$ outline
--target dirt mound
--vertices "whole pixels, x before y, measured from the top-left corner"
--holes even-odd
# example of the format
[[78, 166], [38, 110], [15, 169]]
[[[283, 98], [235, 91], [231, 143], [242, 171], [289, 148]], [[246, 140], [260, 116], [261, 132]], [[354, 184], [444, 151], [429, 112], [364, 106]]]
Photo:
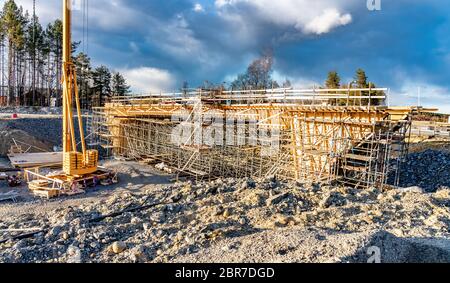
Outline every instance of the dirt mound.
[[401, 238], [385, 231], [380, 231], [370, 235], [370, 236], [365, 239], [364, 244], [354, 255], [340, 259], [344, 262], [349, 262], [364, 263], [372, 260], [374, 255], [375, 257], [378, 252], [380, 262], [387, 263], [450, 263], [450, 239], [413, 238]]
[[[13, 140], [25, 142], [30, 145], [44, 150], [45, 151], [52, 151], [53, 145], [52, 143], [46, 141], [40, 140], [33, 136], [22, 130], [5, 128], [0, 130], [0, 157], [7, 155], [9, 150], [14, 143]], [[27, 146], [24, 145], [23, 148], [27, 150]]]
[[[17, 140], [42, 149], [45, 151], [53, 151], [53, 146], [61, 146], [62, 142], [62, 118], [48, 117], [43, 116], [38, 118], [1, 119], [0, 120], [0, 156], [5, 156], [10, 146], [14, 144], [13, 138]], [[75, 127], [75, 132], [78, 133], [78, 125], [76, 120]]]
[[176, 258], [175, 262], [208, 263], [219, 262], [226, 252], [227, 262], [236, 263], [290, 263], [294, 262], [303, 263], [373, 263], [377, 262], [388, 263], [424, 263], [431, 262], [450, 263], [450, 240], [433, 241], [426, 239], [400, 238], [385, 231], [374, 231], [347, 233], [317, 229], [284, 229], [282, 230], [268, 230], [236, 239], [230, 238], [221, 241], [195, 254], [187, 255]]

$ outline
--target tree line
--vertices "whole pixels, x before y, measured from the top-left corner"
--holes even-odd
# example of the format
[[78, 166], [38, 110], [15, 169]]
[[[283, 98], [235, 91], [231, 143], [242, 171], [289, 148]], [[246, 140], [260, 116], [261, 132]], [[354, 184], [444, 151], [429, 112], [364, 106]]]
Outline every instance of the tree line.
[[[330, 71], [325, 82], [325, 88], [330, 89], [347, 89], [351, 88], [368, 89], [374, 89], [378, 87], [373, 83], [368, 81], [368, 77], [363, 69], [357, 69], [354, 77], [354, 81], [350, 82], [349, 84], [341, 83], [341, 79], [337, 71]], [[370, 103], [375, 106], [377, 105], [381, 105], [385, 102], [381, 99], [371, 99]], [[385, 93], [382, 91], [372, 91], [370, 94], [372, 96], [385, 96]], [[358, 93], [361, 96], [369, 96], [369, 94], [367, 91], [362, 91]], [[369, 99], [365, 98], [361, 100], [362, 104], [364, 105], [369, 103]], [[345, 100], [338, 101], [337, 100], [337, 104], [342, 105], [346, 104], [348, 102]]]
[[[22, 7], [17, 5], [14, 0], [7, 0], [0, 12], [0, 104], [5, 104], [9, 106], [60, 106], [62, 98], [62, 55], [63, 23], [58, 19], [44, 27], [40, 24], [39, 19], [36, 15], [30, 15], [28, 11], [24, 11]], [[72, 43], [73, 61], [76, 67], [78, 84], [81, 104], [84, 109], [103, 105], [110, 97], [126, 95], [131, 91], [123, 75], [118, 72], [113, 72], [106, 66], [92, 67], [90, 57], [82, 52], [77, 52], [80, 42]]]
[[[216, 85], [206, 81], [200, 88], [204, 89], [227, 90], [256, 90], [267, 89], [288, 88], [292, 88], [292, 83], [287, 79], [282, 83], [277, 82], [272, 76], [273, 74], [273, 66], [274, 62], [272, 49], [262, 51], [261, 56], [250, 63], [245, 73], [239, 74], [227, 87], [225, 83]], [[360, 68], [355, 72], [354, 81], [348, 84], [342, 83], [338, 72], [334, 71], [330, 71], [323, 85], [317, 87], [317, 88], [328, 89], [369, 88], [373, 89], [377, 87], [374, 83], [370, 82], [364, 70]], [[371, 99], [371, 105], [381, 105], [384, 101], [380, 99]], [[345, 105], [348, 101], [343, 99], [336, 101], [331, 101], [331, 103], [339, 105]], [[385, 96], [384, 92], [380, 91], [372, 91], [371, 96]], [[362, 91], [356, 94], [360, 96], [369, 96], [369, 93]], [[368, 104], [368, 99], [362, 99], [360, 100], [363, 105]], [[188, 87], [188, 83], [184, 82], [182, 90], [186, 90]]]

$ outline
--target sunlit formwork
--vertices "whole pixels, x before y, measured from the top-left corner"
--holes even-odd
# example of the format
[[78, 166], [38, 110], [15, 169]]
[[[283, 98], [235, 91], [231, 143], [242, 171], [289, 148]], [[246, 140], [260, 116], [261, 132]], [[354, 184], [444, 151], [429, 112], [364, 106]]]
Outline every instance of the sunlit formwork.
[[150, 163], [164, 163], [179, 175], [187, 175], [199, 178], [232, 177], [264, 177], [273, 175], [305, 182], [342, 182], [346, 184], [364, 187], [385, 185], [389, 175], [393, 184], [397, 183], [398, 167], [407, 150], [405, 139], [409, 134], [412, 114], [420, 109], [413, 107], [390, 107], [375, 105], [386, 99], [384, 93], [387, 89], [311, 90], [281, 90], [258, 91], [210, 91], [117, 98], [102, 108], [97, 108], [90, 122], [91, 145], [97, 145], [116, 157], [140, 160]]

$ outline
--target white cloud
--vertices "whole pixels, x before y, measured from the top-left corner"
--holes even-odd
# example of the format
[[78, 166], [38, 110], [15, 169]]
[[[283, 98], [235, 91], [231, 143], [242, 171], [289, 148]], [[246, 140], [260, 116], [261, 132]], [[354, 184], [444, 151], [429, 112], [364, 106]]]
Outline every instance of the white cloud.
[[[62, 1], [56, 0], [48, 0], [46, 1], [39, 1], [36, 6], [36, 13], [40, 20], [40, 21], [44, 26], [62, 16], [62, 8], [61, 4], [57, 4]], [[33, 9], [33, 0], [16, 0], [16, 3], [19, 7], [22, 6], [24, 10], [27, 10], [31, 16]], [[7, 0], [0, 0], [0, 10], [6, 1]]]
[[[145, 21], [145, 12], [134, 9], [129, 6], [125, 0], [117, 0], [113, 1], [107, 0], [96, 0], [89, 4], [89, 22], [90, 28], [99, 28], [105, 31], [123, 30], [140, 28], [140, 26], [144, 26], [140, 20]], [[73, 15], [81, 20], [82, 12], [80, 11], [75, 11]]]
[[275, 69], [272, 76], [274, 80], [275, 80], [281, 85], [287, 80], [289, 80], [291, 84], [292, 87], [296, 89], [311, 89], [320, 86], [321, 84], [315, 80], [311, 78], [301, 77], [294, 77], [286, 75], [276, 70]]
[[196, 12], [203, 12], [205, 11], [203, 7], [200, 3], [196, 3], [194, 6], [193, 10]]
[[321, 35], [319, 34], [328, 33], [332, 29], [339, 26], [343, 26], [349, 24], [352, 20], [352, 16], [349, 14], [341, 14], [335, 9], [328, 9], [330, 10], [325, 10], [322, 14], [316, 17], [308, 23], [303, 27], [296, 27], [299, 28], [303, 28], [306, 33], [311, 33]]
[[[399, 89], [395, 89], [391, 91], [390, 96], [390, 101], [391, 105], [396, 106], [417, 106], [420, 102], [420, 106], [439, 109], [439, 112], [442, 113], [450, 114], [450, 89], [440, 86], [431, 84], [423, 83], [422, 82], [410, 79], [405, 79], [403, 85]], [[420, 92], [420, 98], [418, 97]]]
[[217, 67], [220, 63], [222, 58], [222, 54], [208, 49], [208, 43], [197, 38], [195, 33], [190, 26], [183, 14], [178, 14], [163, 24], [159, 23], [158, 29], [152, 29], [148, 31], [150, 33], [145, 38], [149, 44], [156, 44], [159, 49], [166, 54], [170, 55], [174, 59], [178, 60], [178, 62], [188, 63], [197, 62], [198, 65], [195, 71], [208, 69]]
[[203, 50], [203, 46], [201, 42], [195, 38], [193, 31], [189, 27], [188, 23], [182, 14], [179, 14], [164, 26], [160, 26], [160, 28], [154, 32], [150, 31], [151, 36], [147, 38], [149, 42], [155, 42], [155, 38], [157, 40], [160, 48], [175, 57], [181, 59], [187, 59], [191, 60], [201, 55]]
[[247, 19], [246, 25], [252, 25], [255, 16], [261, 21], [270, 23], [281, 26], [291, 26], [304, 33], [309, 34], [320, 34], [327, 33], [337, 27], [347, 25], [352, 21], [352, 17], [350, 13], [344, 11], [355, 4], [357, 0], [338, 1], [332, 0], [317, 0], [313, 1], [307, 0], [281, 0], [277, 1], [269, 0], [216, 0], [215, 3], [220, 15], [226, 19], [232, 19], [231, 15], [239, 15]]
[[[142, 11], [138, 11], [128, 7], [126, 1], [122, 0], [97, 0], [95, 1], [89, 1], [89, 23], [91, 28], [98, 27], [105, 30], [110, 30], [128, 28], [133, 27], [141, 23], [135, 21], [144, 15]], [[48, 0], [44, 1], [36, 1], [36, 13], [41, 22], [44, 26], [53, 21], [62, 18], [62, 0]], [[80, 28], [83, 24], [83, 8], [81, 0], [75, 0], [74, 10], [72, 11], [73, 23], [74, 26]], [[24, 10], [28, 10], [31, 15], [33, 7], [33, 0], [16, 0], [17, 6], [22, 6]], [[2, 7], [6, 0], [0, 0], [0, 7]]]
[[127, 81], [127, 82], [131, 87], [133, 92], [140, 94], [148, 93], [169, 92], [173, 91], [176, 81], [174, 77], [169, 71], [161, 69], [149, 67], [138, 67], [140, 68], [124, 69], [118, 71], [123, 74]]
[[227, 5], [232, 5], [233, 1], [231, 0], [216, 0], [215, 3], [215, 4], [217, 8], [221, 8]]

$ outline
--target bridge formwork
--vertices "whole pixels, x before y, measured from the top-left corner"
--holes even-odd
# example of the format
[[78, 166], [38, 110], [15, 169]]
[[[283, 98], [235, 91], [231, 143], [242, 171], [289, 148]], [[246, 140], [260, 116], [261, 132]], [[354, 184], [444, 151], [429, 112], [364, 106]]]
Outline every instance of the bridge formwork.
[[411, 115], [420, 110], [416, 107], [390, 107], [377, 105], [385, 99], [384, 89], [286, 90], [256, 91], [199, 91], [188, 93], [124, 97], [116, 98], [101, 108], [96, 108], [90, 123], [90, 144], [100, 146], [109, 154], [119, 158], [139, 160], [149, 163], [163, 163], [177, 175], [190, 176], [200, 179], [224, 177], [260, 177], [275, 176], [306, 182], [337, 182], [358, 187], [382, 186], [387, 184], [389, 178], [392, 185], [397, 185], [399, 167], [407, 152], [407, 141], [411, 127]]

